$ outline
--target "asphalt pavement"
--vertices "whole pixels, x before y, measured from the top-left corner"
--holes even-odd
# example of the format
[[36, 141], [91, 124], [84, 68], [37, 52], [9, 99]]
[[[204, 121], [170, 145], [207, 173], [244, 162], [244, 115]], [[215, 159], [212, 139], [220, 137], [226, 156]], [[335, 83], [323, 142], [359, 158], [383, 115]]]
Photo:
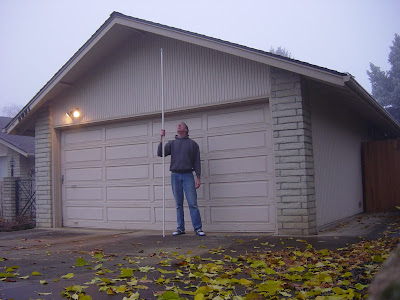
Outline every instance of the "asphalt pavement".
[[[307, 243], [312, 245], [315, 249], [335, 249], [358, 242], [361, 238], [370, 239], [379, 238], [386, 228], [389, 221], [390, 215], [375, 215], [363, 214], [350, 219], [311, 236], [279, 236], [262, 233], [209, 233], [204, 237], [196, 236], [192, 231], [184, 235], [173, 237], [169, 231], [167, 237], [162, 237], [162, 232], [152, 231], [127, 231], [71, 228], [43, 229], [33, 229], [11, 232], [0, 232], [0, 273], [18, 274], [16, 277], [9, 277], [5, 280], [6, 275], [0, 276], [0, 299], [67, 299], [61, 297], [61, 293], [67, 286], [82, 285], [93, 279], [93, 268], [77, 267], [77, 259], [82, 258], [88, 262], [99, 254], [104, 255], [102, 262], [103, 266], [122, 266], [129, 260], [145, 261], [146, 266], [159, 267], [160, 258], [169, 253], [210, 256], [210, 249], [228, 249], [238, 254], [252, 251], [259, 246], [267, 243], [277, 245], [270, 251], [277, 251], [286, 247], [304, 247]], [[86, 291], [94, 299], [123, 299], [122, 295], [114, 296], [98, 292], [98, 287], [92, 285]], [[64, 276], [72, 272], [75, 276], [69, 279]], [[154, 299], [149, 290], [148, 299]], [[305, 241], [299, 244], [299, 240]]]

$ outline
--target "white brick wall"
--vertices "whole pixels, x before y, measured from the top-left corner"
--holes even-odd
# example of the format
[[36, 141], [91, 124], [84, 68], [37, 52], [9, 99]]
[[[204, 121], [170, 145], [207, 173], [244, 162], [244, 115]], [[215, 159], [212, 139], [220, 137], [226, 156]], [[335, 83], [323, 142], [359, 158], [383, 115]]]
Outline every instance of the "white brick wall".
[[270, 101], [273, 120], [275, 164], [278, 229], [279, 234], [312, 234], [316, 232], [316, 220], [314, 174], [310, 111], [306, 100], [302, 95], [300, 75], [277, 69], [271, 68], [272, 79], [271, 84], [271, 97]]
[[12, 221], [15, 220], [16, 216], [16, 203], [15, 199], [16, 197], [15, 193], [16, 189], [16, 178], [14, 177], [3, 177], [3, 194], [2, 217], [6, 220]]
[[36, 227], [41, 228], [48, 228], [52, 227], [52, 203], [51, 169], [51, 125], [51, 116], [49, 107], [44, 107], [36, 115], [37, 117], [35, 125], [35, 166], [36, 188]]

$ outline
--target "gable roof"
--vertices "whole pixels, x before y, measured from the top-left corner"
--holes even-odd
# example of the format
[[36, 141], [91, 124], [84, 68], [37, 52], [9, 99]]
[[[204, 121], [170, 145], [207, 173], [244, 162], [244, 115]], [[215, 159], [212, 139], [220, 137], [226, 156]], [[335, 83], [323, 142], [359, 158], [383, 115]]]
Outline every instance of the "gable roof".
[[[35, 142], [34, 137], [26, 136], [10, 135], [5, 133], [0, 130], [0, 143], [26, 157], [30, 156], [34, 156], [35, 150]], [[8, 117], [0, 117], [0, 129], [4, 128], [12, 119]]]
[[74, 80], [87, 69], [95, 65], [98, 60], [134, 33], [148, 32], [190, 43], [219, 51], [237, 56], [302, 75], [317, 81], [349, 90], [351, 94], [356, 96], [362, 104], [368, 106], [369, 111], [377, 114], [379, 120], [393, 135], [400, 136], [400, 126], [388, 112], [374, 100], [372, 96], [348, 73], [340, 72], [301, 61], [285, 57], [268, 52], [233, 43], [196, 33], [124, 15], [114, 11], [105, 22], [91, 37], [65, 64], [9, 123], [5, 129], [8, 133], [30, 135], [35, 134], [29, 124], [35, 111], [71, 85]]

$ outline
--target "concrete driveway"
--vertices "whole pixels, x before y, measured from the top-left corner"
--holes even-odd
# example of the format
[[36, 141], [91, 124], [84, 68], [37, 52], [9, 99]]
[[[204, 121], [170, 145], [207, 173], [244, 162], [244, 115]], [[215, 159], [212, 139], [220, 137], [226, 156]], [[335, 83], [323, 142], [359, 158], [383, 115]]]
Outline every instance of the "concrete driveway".
[[[67, 286], [82, 285], [90, 286], [85, 291], [94, 299], [123, 299], [124, 295], [113, 296], [99, 291], [99, 286], [84, 284], [93, 280], [97, 269], [114, 271], [128, 264], [145, 267], [160, 268], [160, 261], [170, 259], [171, 252], [176, 257], [181, 254], [199, 255], [206, 257], [211, 256], [214, 250], [225, 249], [237, 254], [253, 251], [268, 243], [277, 245], [270, 251], [275, 251], [287, 247], [304, 247], [305, 243], [298, 240], [305, 241], [317, 249], [336, 249], [359, 241], [361, 237], [372, 239], [378, 237], [385, 230], [387, 222], [387, 216], [370, 215], [362, 215], [316, 235], [290, 238], [286, 236], [275, 236], [259, 233], [209, 233], [204, 237], [199, 237], [191, 232], [181, 236], [173, 237], [169, 234], [163, 239], [162, 232], [146, 231], [120, 231], [65, 228], [55, 229], [36, 229], [14, 232], [0, 232], [0, 273], [17, 273], [16, 277], [0, 278], [0, 299], [63, 299], [60, 294]], [[147, 282], [149, 289], [140, 293], [141, 298], [152, 299], [156, 298], [153, 293], [164, 289], [162, 286]], [[78, 259], [83, 259], [89, 266], [77, 266]], [[152, 280], [153, 274], [144, 272], [141, 276], [147, 276]], [[73, 272], [73, 277], [69, 279], [62, 277]]]

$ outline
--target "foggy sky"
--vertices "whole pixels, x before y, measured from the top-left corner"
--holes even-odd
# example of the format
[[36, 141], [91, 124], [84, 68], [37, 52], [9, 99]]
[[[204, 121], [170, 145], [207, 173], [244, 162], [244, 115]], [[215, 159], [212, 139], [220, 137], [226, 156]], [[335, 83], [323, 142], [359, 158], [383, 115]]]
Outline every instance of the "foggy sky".
[[339, 71], [351, 73], [355, 78], [367, 91], [371, 92], [371, 87], [366, 72], [371, 61], [385, 70], [389, 69], [388, 56], [395, 32], [400, 34], [400, 1], [392, 0], [375, 1], [369, 0], [329, 0], [251, 1], [199, 0], [195, 1], [183, 0], [178, 1], [94, 0], [70, 0], [66, 1], [42, 0], [0, 0], [0, 84], [1, 90], [0, 107], [14, 103], [22, 106], [28, 103], [34, 96], [104, 22], [114, 10], [127, 15], [202, 34], [266, 51], [279, 46], [286, 48], [295, 59]]

